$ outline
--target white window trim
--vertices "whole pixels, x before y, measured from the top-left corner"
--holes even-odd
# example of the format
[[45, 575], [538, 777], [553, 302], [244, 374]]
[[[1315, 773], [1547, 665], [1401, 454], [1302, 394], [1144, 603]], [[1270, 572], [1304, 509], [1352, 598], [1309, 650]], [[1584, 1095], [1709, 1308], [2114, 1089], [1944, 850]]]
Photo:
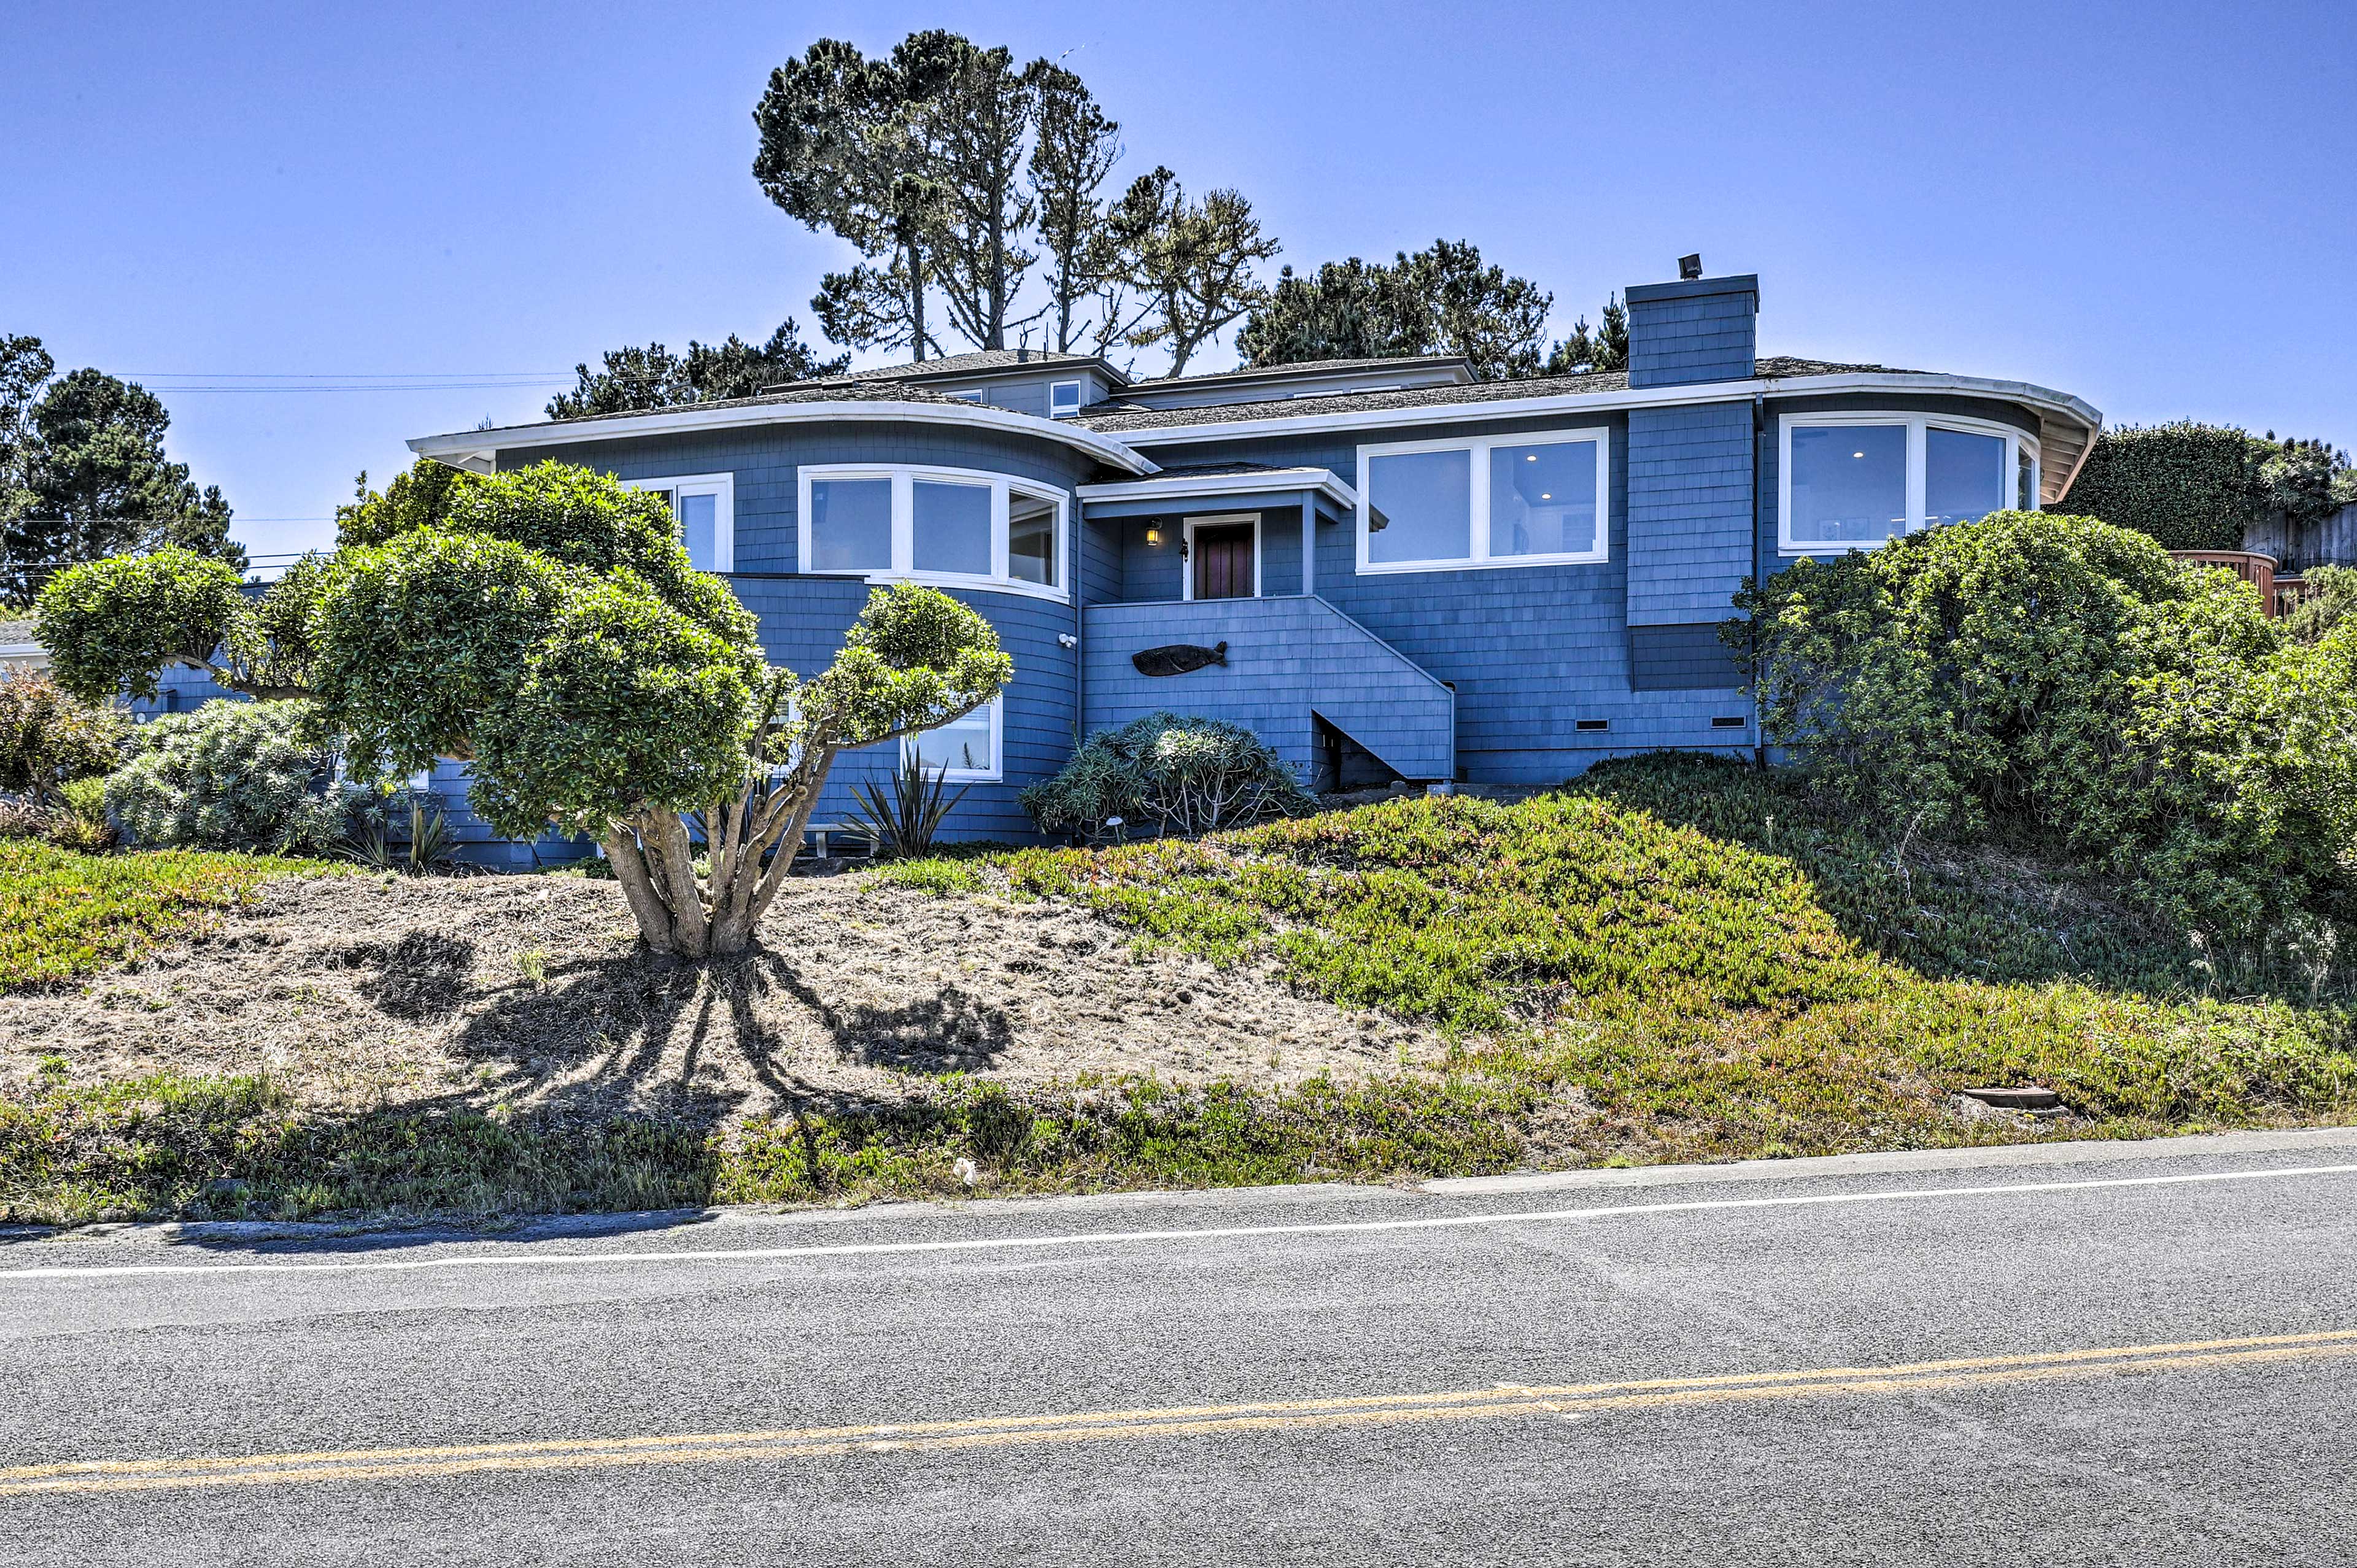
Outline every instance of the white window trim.
[[[1083, 382], [1077, 379], [1050, 381], [1048, 388], [1048, 410], [1050, 418], [1070, 418], [1077, 415], [1083, 404]], [[1069, 411], [1058, 412], [1058, 392], [1069, 387], [1072, 401]]]
[[1249, 523], [1253, 529], [1253, 598], [1263, 597], [1262, 585], [1263, 532], [1261, 512], [1240, 512], [1186, 517], [1181, 523], [1185, 550], [1182, 561], [1182, 602], [1192, 602], [1195, 572], [1194, 536], [1199, 526], [1223, 526]]
[[[946, 768], [942, 776], [946, 783], [996, 782], [1004, 778], [1004, 693], [985, 704], [990, 722], [992, 766], [986, 769]], [[916, 755], [920, 736], [903, 736], [900, 744], [903, 765]]]
[[[1518, 568], [1608, 563], [1611, 528], [1609, 427], [1586, 427], [1512, 433], [1490, 436], [1362, 445], [1357, 448], [1357, 571], [1365, 575]], [[1490, 554], [1490, 455], [1495, 447], [1575, 444], [1594, 442], [1596, 457], [1597, 547], [1590, 551], [1499, 556]], [[1470, 488], [1469, 526], [1470, 556], [1463, 558], [1378, 563], [1371, 559], [1372, 512], [1370, 459], [1387, 456], [1461, 450], [1469, 453]]]
[[[853, 464], [802, 467], [798, 472], [797, 568], [804, 575], [860, 577], [873, 583], [903, 581], [983, 589], [1069, 602], [1073, 572], [1070, 494], [1051, 486], [985, 470], [915, 465]], [[920, 480], [986, 486], [991, 493], [992, 571], [985, 575], [913, 570], [913, 485]], [[891, 566], [880, 569], [816, 569], [812, 564], [813, 486], [816, 481], [884, 479], [891, 483]], [[1012, 577], [1009, 571], [1009, 518], [1011, 496], [1017, 493], [1051, 503], [1055, 509], [1055, 558], [1059, 585], [1051, 587]]]
[[944, 395], [951, 398], [980, 404], [985, 402], [983, 389], [972, 388], [947, 392]]
[[1915, 413], [1842, 412], [1779, 414], [1778, 552], [1787, 557], [1841, 555], [1857, 549], [1869, 549], [1883, 542], [1795, 542], [1792, 535], [1792, 435], [1796, 426], [1816, 428], [1903, 427], [1907, 433], [1905, 446], [1906, 534], [1926, 530], [1928, 431], [1934, 428], [2004, 439], [1999, 496], [2008, 508], [2018, 498], [2019, 455], [2026, 451], [2031, 460], [2033, 500], [2042, 481], [2042, 456], [2039, 440], [2008, 424], [1964, 416]]
[[734, 473], [726, 473], [655, 477], [621, 480], [628, 489], [645, 490], [671, 490], [674, 496], [673, 510], [675, 525], [678, 521], [676, 497], [681, 494], [711, 494], [716, 497], [715, 526], [715, 573], [726, 574], [734, 570]]

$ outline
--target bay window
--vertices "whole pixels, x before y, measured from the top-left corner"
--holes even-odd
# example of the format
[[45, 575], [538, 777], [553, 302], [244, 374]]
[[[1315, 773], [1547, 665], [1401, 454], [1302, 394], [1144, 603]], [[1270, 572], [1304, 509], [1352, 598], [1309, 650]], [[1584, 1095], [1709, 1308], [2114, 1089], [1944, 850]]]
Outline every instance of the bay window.
[[863, 465], [801, 469], [800, 564], [802, 572], [898, 577], [996, 587], [1064, 597], [1068, 500], [1064, 493], [1032, 482], [982, 471], [900, 466]]
[[1781, 422], [1779, 548], [1785, 554], [1831, 553], [1874, 545], [1929, 527], [1975, 520], [2009, 506], [2031, 510], [2038, 500], [2038, 447], [2033, 438], [2005, 424], [1949, 416], [1896, 413], [1783, 416]]
[[1370, 446], [1360, 448], [1359, 566], [1363, 573], [1602, 562], [1609, 556], [1609, 431], [1593, 428], [1492, 437]]
[[693, 565], [699, 571], [723, 573], [733, 570], [733, 473], [638, 479], [622, 481], [630, 488], [659, 494], [671, 510]]

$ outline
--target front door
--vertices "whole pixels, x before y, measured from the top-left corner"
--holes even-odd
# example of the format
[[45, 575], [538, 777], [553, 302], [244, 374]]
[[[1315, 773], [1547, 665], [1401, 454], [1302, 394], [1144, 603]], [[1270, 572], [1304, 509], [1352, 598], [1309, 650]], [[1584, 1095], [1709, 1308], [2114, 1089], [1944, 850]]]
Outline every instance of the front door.
[[1197, 600], [1255, 596], [1254, 548], [1256, 525], [1249, 522], [1200, 526], [1191, 532], [1192, 596]]

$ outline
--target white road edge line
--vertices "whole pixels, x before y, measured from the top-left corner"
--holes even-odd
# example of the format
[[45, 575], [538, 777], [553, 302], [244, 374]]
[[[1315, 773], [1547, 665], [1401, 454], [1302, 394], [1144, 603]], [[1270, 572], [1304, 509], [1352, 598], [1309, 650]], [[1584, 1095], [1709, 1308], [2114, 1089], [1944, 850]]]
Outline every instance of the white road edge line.
[[1363, 1221], [1338, 1221], [1184, 1230], [1157, 1230], [895, 1242], [869, 1242], [685, 1251], [484, 1254], [407, 1259], [44, 1266], [0, 1271], [0, 1281], [109, 1278], [171, 1274], [401, 1273], [478, 1267], [544, 1267], [752, 1262], [860, 1256], [1028, 1250], [1310, 1235], [1367, 1234], [1583, 1221], [1646, 1215], [1918, 1201], [2357, 1175], [2357, 1163], [2152, 1176], [1705, 1200]]

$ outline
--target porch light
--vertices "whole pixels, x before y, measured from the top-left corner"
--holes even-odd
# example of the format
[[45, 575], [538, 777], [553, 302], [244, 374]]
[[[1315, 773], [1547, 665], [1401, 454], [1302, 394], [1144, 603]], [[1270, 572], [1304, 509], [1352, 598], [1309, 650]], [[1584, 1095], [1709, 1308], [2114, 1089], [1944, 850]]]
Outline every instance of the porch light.
[[1161, 542], [1161, 530], [1157, 526], [1149, 525], [1145, 532], [1145, 542], [1148, 547], [1158, 547]]

